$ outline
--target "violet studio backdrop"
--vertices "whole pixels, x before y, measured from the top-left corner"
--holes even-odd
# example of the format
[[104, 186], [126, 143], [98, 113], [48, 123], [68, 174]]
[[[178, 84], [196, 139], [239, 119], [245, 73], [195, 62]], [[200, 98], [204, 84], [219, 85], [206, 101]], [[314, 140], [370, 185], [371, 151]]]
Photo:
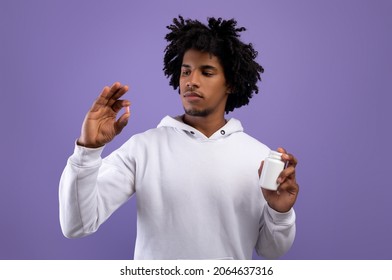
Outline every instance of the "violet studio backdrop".
[[246, 42], [251, 42], [259, 52], [258, 60], [265, 69], [259, 95], [254, 96], [249, 105], [235, 111], [227, 116], [240, 119], [248, 133], [274, 149], [281, 145], [298, 157], [297, 176], [301, 189], [295, 209], [297, 214], [297, 236], [293, 246], [283, 259], [392, 259], [391, 177], [390, 164], [391, 155], [392, 53], [392, 1], [331, 0], [327, 1], [233, 1], [221, 0], [177, 1], [22, 1], [0, 0], [0, 69], [1, 119], [0, 194], [0, 259], [132, 259], [136, 229], [135, 199], [131, 200], [117, 211], [96, 233], [86, 238], [69, 240], [62, 236], [58, 219], [58, 182], [67, 159], [71, 154], [85, 114], [103, 87], [117, 81], [130, 85], [128, 96], [132, 103], [130, 122], [121, 135], [105, 148], [105, 155], [119, 146], [132, 135], [156, 126], [163, 116], [182, 114], [182, 108], [177, 93], [170, 87], [162, 72], [165, 28], [178, 14], [205, 22], [208, 16], [236, 18], [239, 25], [248, 29], [241, 37]]

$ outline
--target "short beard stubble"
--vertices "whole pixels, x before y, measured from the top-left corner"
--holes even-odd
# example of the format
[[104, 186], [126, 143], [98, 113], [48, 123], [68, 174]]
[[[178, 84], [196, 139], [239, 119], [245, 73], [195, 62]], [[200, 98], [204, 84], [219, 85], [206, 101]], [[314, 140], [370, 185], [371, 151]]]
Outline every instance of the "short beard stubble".
[[209, 115], [211, 113], [210, 110], [207, 109], [203, 110], [187, 109], [184, 108], [185, 114], [190, 115], [188, 116], [201, 117], [205, 117]]

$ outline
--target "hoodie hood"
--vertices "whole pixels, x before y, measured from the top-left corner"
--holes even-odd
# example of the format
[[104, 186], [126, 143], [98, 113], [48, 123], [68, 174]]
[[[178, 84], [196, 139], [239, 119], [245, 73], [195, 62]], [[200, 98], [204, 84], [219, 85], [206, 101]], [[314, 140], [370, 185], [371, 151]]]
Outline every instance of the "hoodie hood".
[[229, 119], [223, 127], [219, 129], [210, 137], [205, 136], [205, 135], [193, 127], [184, 123], [181, 116], [174, 117], [166, 116], [160, 122], [157, 127], [170, 127], [181, 131], [185, 133], [193, 138], [203, 140], [215, 140], [227, 137], [234, 133], [243, 132], [243, 128], [240, 121], [234, 118]]

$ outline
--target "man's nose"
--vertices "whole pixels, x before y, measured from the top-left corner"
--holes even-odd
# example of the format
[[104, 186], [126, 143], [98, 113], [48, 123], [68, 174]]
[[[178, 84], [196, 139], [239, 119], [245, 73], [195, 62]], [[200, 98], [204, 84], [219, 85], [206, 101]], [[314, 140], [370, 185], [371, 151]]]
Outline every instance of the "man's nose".
[[187, 83], [187, 86], [192, 87], [198, 87], [196, 88], [200, 87], [200, 74], [195, 71], [190, 74], [189, 79]]

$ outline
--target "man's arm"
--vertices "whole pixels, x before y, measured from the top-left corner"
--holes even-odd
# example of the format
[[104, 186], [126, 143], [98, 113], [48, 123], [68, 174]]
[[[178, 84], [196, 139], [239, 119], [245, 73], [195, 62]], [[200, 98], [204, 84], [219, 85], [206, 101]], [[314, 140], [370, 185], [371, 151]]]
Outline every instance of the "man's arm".
[[[297, 159], [282, 148], [278, 148], [278, 152], [282, 152], [282, 160], [286, 163], [286, 167], [280, 174], [277, 180], [279, 186], [277, 191], [262, 189], [263, 195], [267, 203], [265, 206], [260, 224], [261, 225], [259, 237], [256, 248], [258, 254], [270, 259], [275, 259], [286, 253], [291, 247], [295, 237], [296, 228], [295, 227], [295, 213], [293, 207], [297, 198], [299, 190], [299, 186], [296, 181], [295, 170], [297, 163]], [[259, 177], [263, 167], [263, 163], [262, 161], [259, 171]]]
[[[105, 221], [134, 191], [130, 187], [134, 183], [130, 181], [131, 176], [125, 174], [127, 169], [123, 167], [125, 160], [121, 160], [121, 155], [111, 157], [120, 162], [104, 163], [101, 156], [104, 145], [112, 140], [116, 135], [120, 133], [127, 123], [129, 116], [129, 101], [120, 99], [129, 89], [117, 82], [110, 87], [105, 87], [86, 115], [82, 128], [81, 135], [77, 141], [73, 155], [69, 158], [60, 180], [59, 192], [60, 212], [60, 222], [64, 235], [68, 237], [81, 237], [96, 231], [101, 223]], [[125, 106], [126, 112], [116, 120], [118, 112]]]
[[276, 211], [271, 208], [266, 204], [263, 213], [260, 223], [261, 227], [259, 233], [259, 237], [255, 248], [258, 255], [263, 257], [267, 259], [277, 259], [286, 253], [291, 247], [294, 241], [295, 236], [296, 232], [295, 222], [296, 218], [295, 213], [293, 208], [286, 213], [281, 213]]
[[134, 184], [134, 165], [132, 161], [123, 150], [129, 149], [127, 143], [119, 149], [115, 151], [105, 159], [101, 159], [101, 153], [104, 147], [95, 149], [87, 148], [76, 145], [73, 155], [69, 158], [60, 180], [59, 191], [60, 223], [64, 235], [69, 238], [83, 237], [96, 231], [101, 224], [117, 209], [132, 196], [135, 191]]

